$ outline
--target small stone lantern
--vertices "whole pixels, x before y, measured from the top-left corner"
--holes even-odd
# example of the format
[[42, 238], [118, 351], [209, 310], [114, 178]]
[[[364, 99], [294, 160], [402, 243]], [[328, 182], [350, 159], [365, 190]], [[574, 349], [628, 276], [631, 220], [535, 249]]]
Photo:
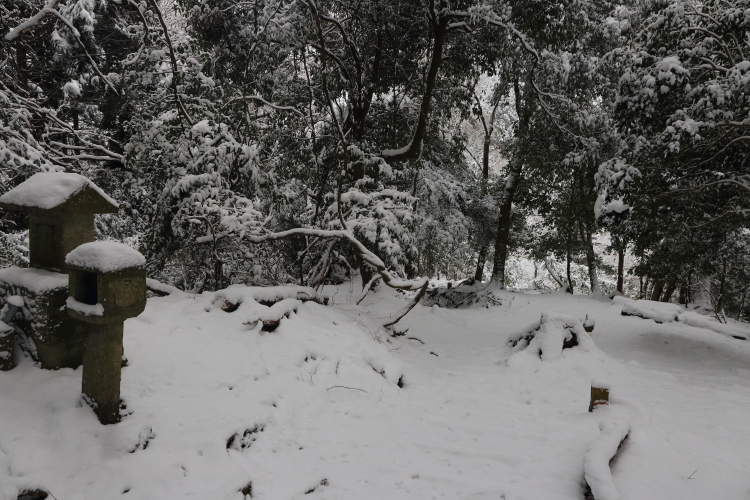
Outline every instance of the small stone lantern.
[[120, 386], [123, 351], [123, 323], [126, 319], [139, 315], [146, 307], [146, 288], [145, 259], [139, 252], [121, 243], [106, 241], [85, 243], [72, 251], [65, 257], [69, 273], [69, 296], [67, 300], [67, 309], [70, 316], [89, 325], [83, 359], [82, 392], [94, 409], [101, 423], [106, 424], [117, 423], [120, 418]]
[[64, 367], [76, 368], [82, 364], [84, 340], [81, 324], [68, 316], [65, 311], [65, 302], [68, 296], [68, 283], [66, 254], [80, 245], [94, 240], [94, 215], [98, 213], [116, 213], [119, 205], [90, 180], [78, 174], [62, 172], [42, 172], [34, 175], [0, 197], [0, 208], [29, 213], [29, 234], [30, 262], [28, 268], [11, 267], [0, 270], [0, 297], [16, 295], [24, 297], [25, 305], [14, 321], [33, 348], [29, 351], [44, 369], [56, 369]]

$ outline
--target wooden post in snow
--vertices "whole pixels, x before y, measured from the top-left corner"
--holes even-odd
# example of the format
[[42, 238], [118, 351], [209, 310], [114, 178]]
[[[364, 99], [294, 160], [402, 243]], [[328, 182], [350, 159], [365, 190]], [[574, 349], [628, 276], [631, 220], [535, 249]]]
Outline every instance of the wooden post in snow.
[[594, 379], [591, 384], [591, 392], [589, 412], [593, 412], [594, 408], [600, 405], [609, 405], [611, 384], [607, 381], [603, 379]]

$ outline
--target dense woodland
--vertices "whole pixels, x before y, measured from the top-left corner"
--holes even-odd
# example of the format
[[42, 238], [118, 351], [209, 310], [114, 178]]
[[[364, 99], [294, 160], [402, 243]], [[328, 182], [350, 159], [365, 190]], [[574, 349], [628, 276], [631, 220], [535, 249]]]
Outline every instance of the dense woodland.
[[[126, 241], [147, 256], [150, 276], [190, 291], [217, 290], [233, 283], [318, 285], [360, 275], [366, 288], [376, 283], [424, 294], [428, 277], [475, 278], [499, 287], [516, 286], [508, 265], [512, 256], [530, 260], [538, 269], [537, 285], [597, 294], [618, 290], [655, 301], [703, 302], [720, 318], [750, 319], [750, 164], [750, 0], [697, 1], [477, 0], [2, 0], [0, 10], [0, 193], [42, 170], [63, 170], [85, 174], [120, 202], [120, 213], [97, 218], [98, 237]], [[27, 223], [19, 213], [1, 213], [0, 218], [0, 265], [23, 264], [27, 255]], [[626, 274], [625, 259], [635, 260]]]

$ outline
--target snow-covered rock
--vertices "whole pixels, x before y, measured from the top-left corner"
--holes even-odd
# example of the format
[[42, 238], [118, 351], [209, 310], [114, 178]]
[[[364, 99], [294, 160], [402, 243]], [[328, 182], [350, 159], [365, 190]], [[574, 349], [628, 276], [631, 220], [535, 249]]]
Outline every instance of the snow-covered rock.
[[146, 262], [145, 257], [138, 251], [122, 243], [113, 241], [96, 241], [81, 245], [76, 248], [67, 254], [65, 261], [68, 265], [96, 271], [104, 273], [110, 273], [131, 268], [144, 266]]

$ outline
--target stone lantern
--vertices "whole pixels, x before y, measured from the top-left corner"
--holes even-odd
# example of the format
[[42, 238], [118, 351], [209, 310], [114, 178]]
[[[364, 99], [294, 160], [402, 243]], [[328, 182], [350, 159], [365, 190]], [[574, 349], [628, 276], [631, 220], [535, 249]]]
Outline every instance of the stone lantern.
[[31, 353], [44, 369], [55, 369], [64, 367], [77, 368], [82, 362], [84, 340], [82, 327], [65, 313], [65, 302], [68, 296], [68, 283], [66, 254], [80, 245], [94, 240], [94, 215], [98, 213], [117, 213], [118, 205], [90, 180], [78, 174], [62, 172], [43, 172], [34, 175], [0, 197], [0, 208], [28, 213], [30, 258], [29, 268], [10, 267], [0, 270], [0, 298], [8, 296], [22, 296], [24, 303], [14, 322], [27, 338]]
[[136, 316], [146, 308], [146, 288], [145, 259], [139, 252], [121, 243], [104, 241], [82, 244], [67, 255], [66, 262], [69, 272], [69, 296], [67, 300], [67, 310], [69, 315], [83, 323], [87, 331], [85, 348], [83, 357], [82, 392], [94, 409], [101, 423], [108, 424], [119, 422], [121, 369], [123, 353], [123, 322], [128, 318]]
[[29, 213], [29, 235], [30, 267], [66, 272], [65, 256], [72, 250], [82, 244], [94, 240], [94, 215], [100, 213], [117, 213], [119, 205], [87, 178], [75, 173], [57, 172], [48, 172], [36, 174], [6, 193], [0, 196], [0, 208]]

